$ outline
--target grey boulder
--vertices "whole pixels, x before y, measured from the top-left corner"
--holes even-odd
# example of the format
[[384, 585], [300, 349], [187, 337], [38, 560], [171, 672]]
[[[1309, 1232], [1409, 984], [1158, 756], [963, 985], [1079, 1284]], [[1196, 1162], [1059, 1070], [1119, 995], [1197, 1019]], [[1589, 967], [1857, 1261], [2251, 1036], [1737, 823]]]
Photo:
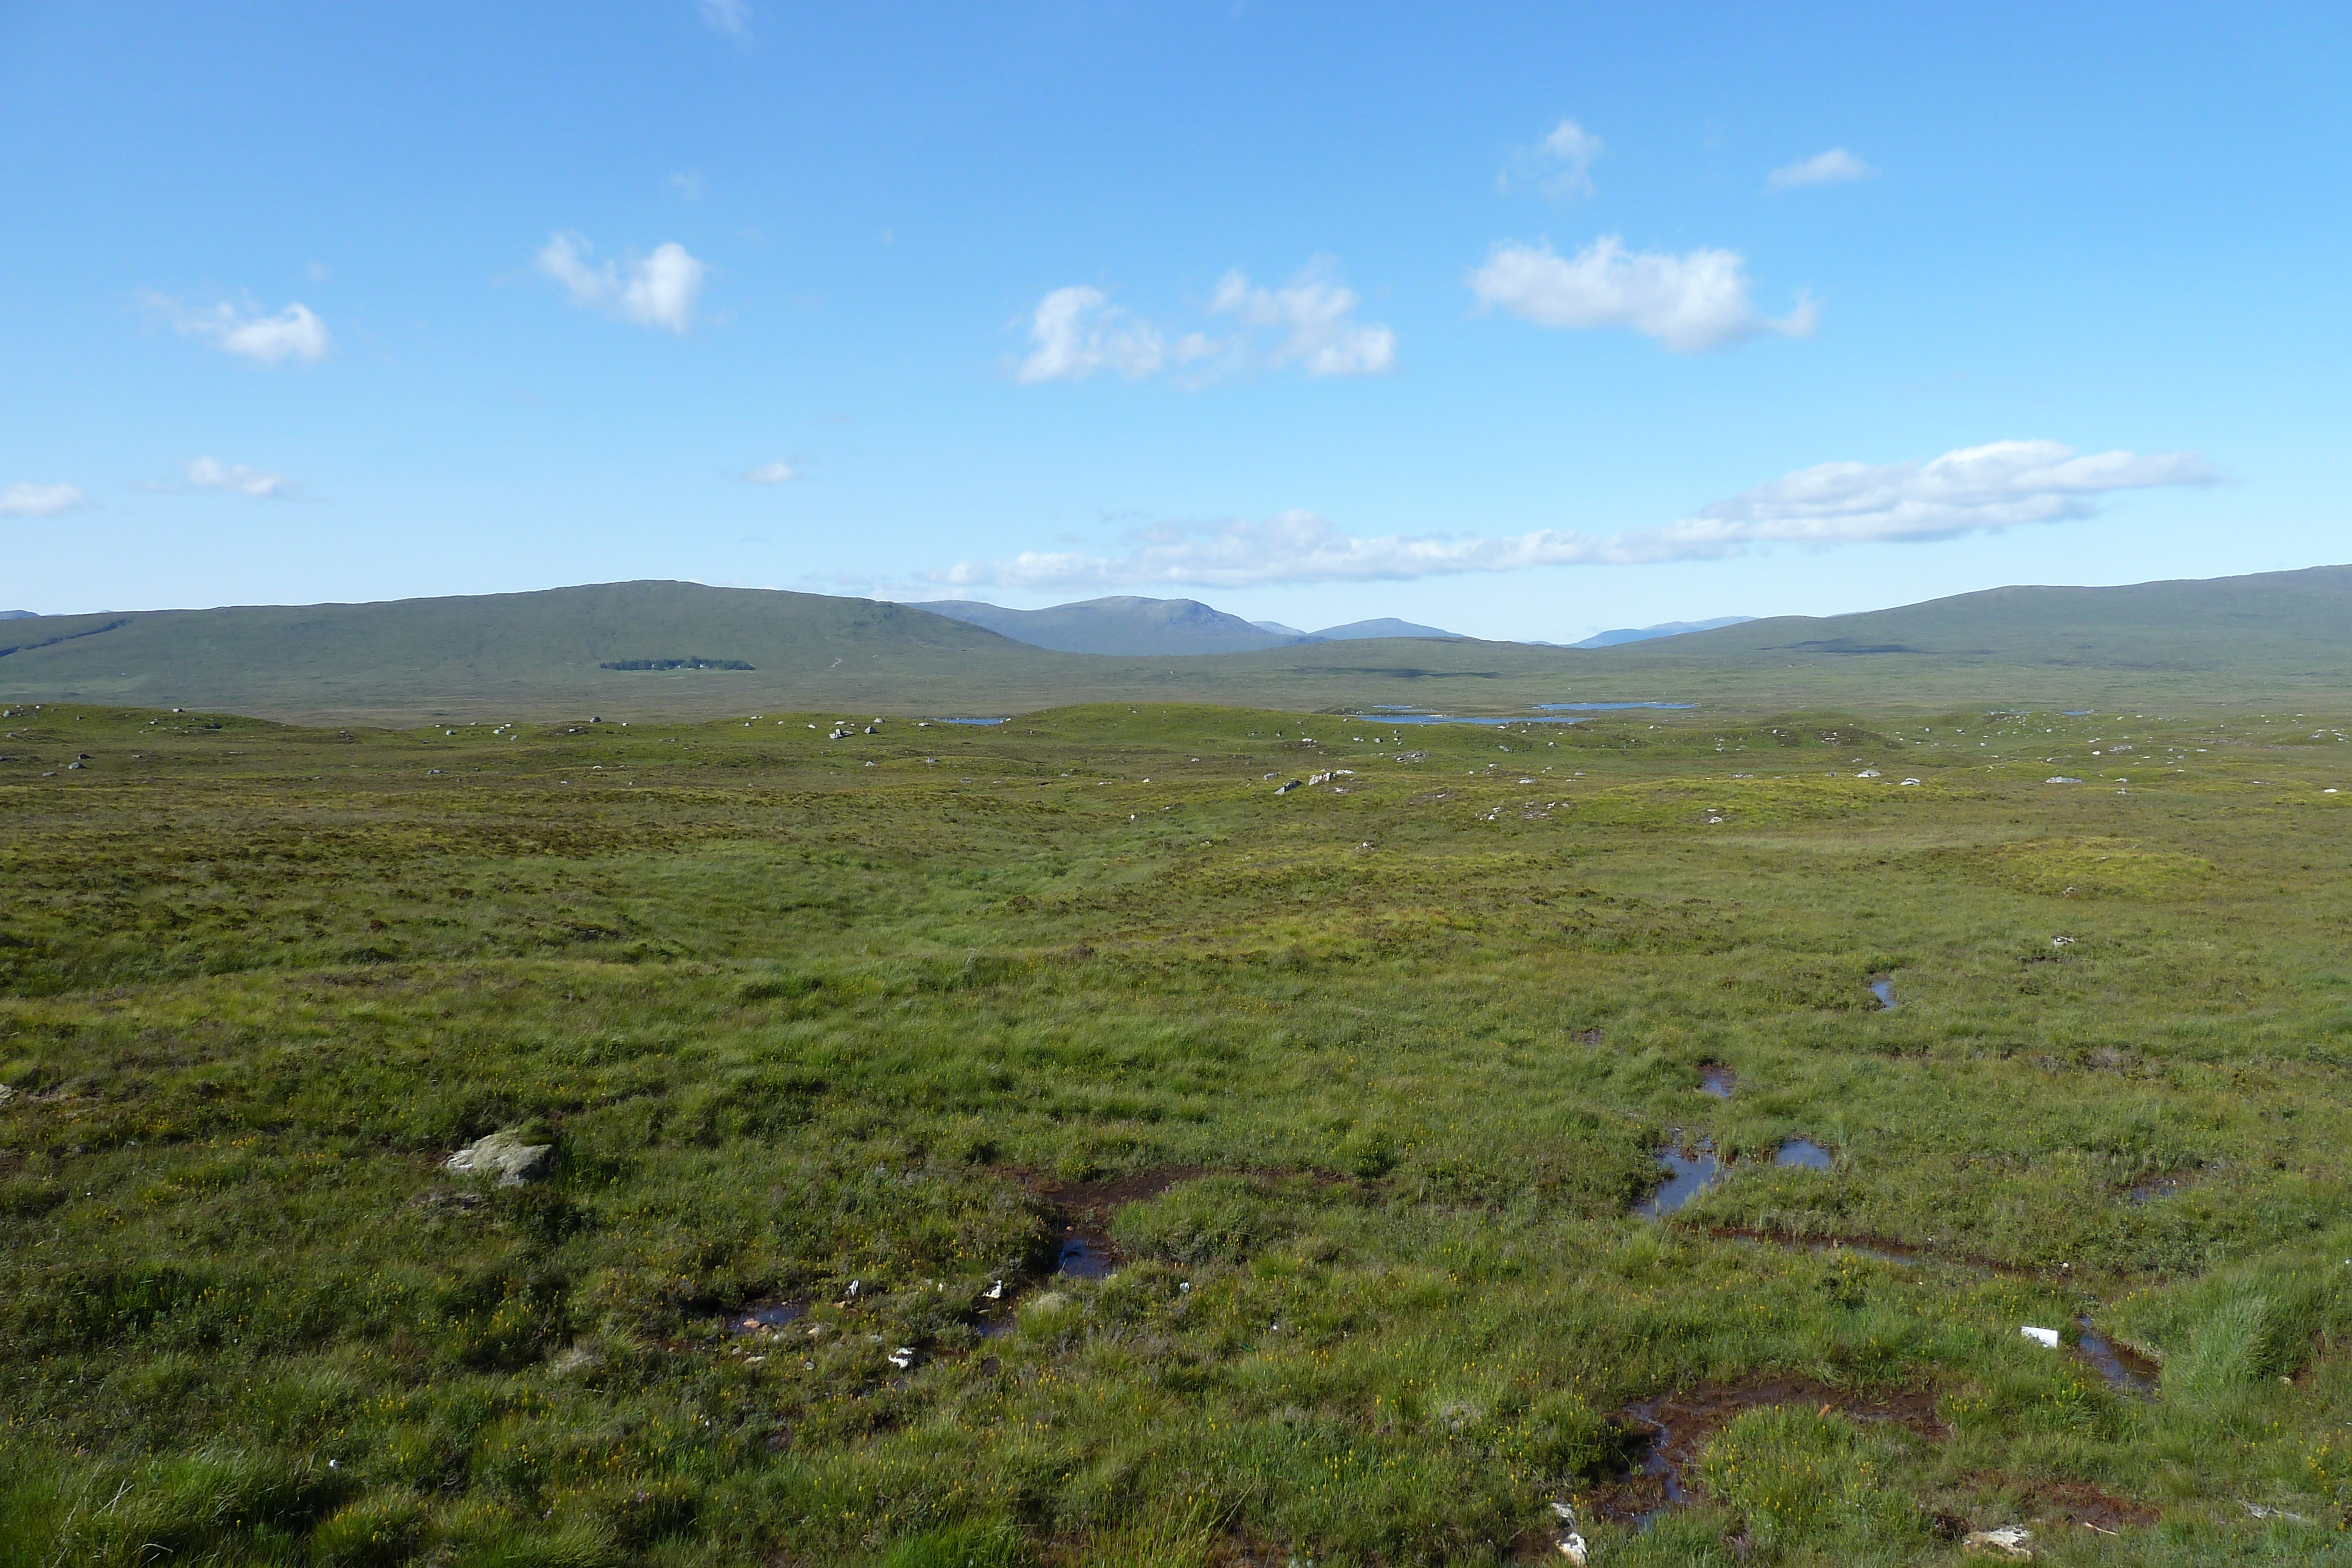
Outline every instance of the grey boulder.
[[527, 1145], [512, 1133], [496, 1132], [456, 1152], [446, 1163], [445, 1168], [458, 1174], [497, 1175], [499, 1186], [518, 1186], [551, 1175], [556, 1159], [553, 1145]]

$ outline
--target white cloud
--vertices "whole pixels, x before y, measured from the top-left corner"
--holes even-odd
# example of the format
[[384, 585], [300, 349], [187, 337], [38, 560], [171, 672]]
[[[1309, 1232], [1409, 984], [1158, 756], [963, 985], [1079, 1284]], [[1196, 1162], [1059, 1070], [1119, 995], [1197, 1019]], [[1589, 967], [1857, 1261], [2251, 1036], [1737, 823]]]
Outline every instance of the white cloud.
[[1262, 357], [1268, 365], [1300, 364], [1310, 376], [1380, 374], [1394, 368], [1394, 332], [1383, 326], [1357, 323], [1348, 319], [1360, 300], [1356, 293], [1333, 280], [1334, 267], [1328, 261], [1317, 261], [1301, 271], [1289, 284], [1274, 290], [1253, 287], [1244, 273], [1232, 270], [1222, 279], [1208, 308], [1211, 315], [1231, 315], [1247, 326], [1281, 329], [1284, 338]]
[[280, 474], [260, 471], [243, 465], [225, 465], [207, 455], [199, 455], [185, 465], [185, 488], [238, 494], [251, 499], [293, 499], [302, 486]]
[[705, 195], [706, 183], [702, 174], [698, 171], [689, 169], [677, 172], [668, 176], [667, 183], [672, 192], [682, 200], [698, 203]]
[[538, 269], [562, 286], [576, 303], [637, 324], [659, 327], [682, 335], [691, 329], [694, 303], [703, 282], [707, 266], [674, 242], [661, 244], [649, 256], [631, 261], [625, 278], [611, 259], [594, 267], [587, 258], [593, 246], [576, 234], [556, 233], [535, 256]]
[[1507, 193], [1515, 178], [1541, 191], [1544, 194], [1559, 200], [1592, 196], [1595, 188], [1590, 173], [1591, 166], [1603, 150], [1603, 141], [1571, 120], [1562, 119], [1534, 149], [1516, 149], [1497, 179], [1497, 189]]
[[331, 347], [331, 338], [319, 317], [305, 305], [294, 302], [274, 315], [262, 313], [248, 300], [242, 308], [226, 301], [208, 308], [187, 306], [165, 296], [149, 295], [145, 303], [164, 314], [174, 329], [184, 335], [201, 339], [226, 351], [272, 366], [290, 360], [316, 361], [326, 357]]
[[761, 485], [776, 485], [796, 480], [802, 476], [799, 471], [787, 462], [774, 461], [756, 465], [740, 476], [747, 482]]
[[1151, 374], [1167, 361], [1166, 345], [1158, 330], [1111, 304], [1103, 291], [1081, 285], [1049, 291], [1036, 307], [1030, 324], [1031, 351], [1015, 369], [1015, 379], [1024, 384], [1064, 380], [1082, 380], [1107, 370], [1131, 379]]
[[714, 31], [741, 42], [749, 42], [751, 11], [747, 0], [696, 0], [697, 10], [704, 23]]
[[1801, 187], [1853, 182], [1874, 177], [1880, 172], [1843, 148], [1834, 148], [1806, 159], [1802, 159], [1771, 171], [1766, 182], [1767, 190], [1775, 192]]
[[1395, 335], [1390, 329], [1352, 319], [1360, 297], [1338, 280], [1336, 264], [1318, 257], [1284, 286], [1271, 289], [1255, 286], [1238, 269], [1224, 275], [1205, 310], [1209, 316], [1231, 319], [1242, 330], [1218, 338], [1196, 330], [1175, 338], [1110, 302], [1104, 291], [1080, 285], [1045, 294], [1029, 319], [1030, 352], [1014, 366], [1014, 379], [1024, 383], [1082, 380], [1105, 371], [1135, 380], [1167, 371], [1190, 371], [1189, 384], [1198, 385], [1222, 372], [1296, 366], [1313, 377], [1378, 374], [1394, 368]]
[[1921, 541], [2092, 516], [2107, 493], [2126, 489], [2214, 484], [2219, 476], [2193, 452], [2082, 454], [2055, 442], [2022, 440], [1958, 450], [1930, 460], [1881, 465], [1838, 463], [1803, 469], [1667, 524], [1603, 535], [1547, 529], [1516, 536], [1349, 536], [1313, 512], [1290, 511], [1263, 521], [1162, 522], [1132, 530], [1123, 553], [1026, 552], [1003, 561], [965, 561], [929, 578], [943, 586], [1060, 590], [1184, 585], [1234, 589], [1324, 581], [1401, 580], [1557, 565], [1651, 563], [1735, 556], [1760, 545]]
[[89, 505], [90, 499], [79, 488], [69, 484], [43, 485], [19, 482], [0, 487], [0, 516], [36, 517], [46, 517]]
[[1802, 298], [1789, 316], [1774, 319], [1759, 317], [1749, 298], [1744, 259], [1737, 252], [1702, 247], [1684, 255], [1627, 251], [1619, 236], [1607, 235], [1568, 259], [1560, 257], [1549, 246], [1500, 241], [1466, 281], [1483, 307], [1496, 308], [1544, 327], [1586, 329], [1622, 326], [1654, 338], [1671, 351], [1692, 352], [1731, 347], [1760, 333], [1805, 338], [1814, 331], [1818, 310]]

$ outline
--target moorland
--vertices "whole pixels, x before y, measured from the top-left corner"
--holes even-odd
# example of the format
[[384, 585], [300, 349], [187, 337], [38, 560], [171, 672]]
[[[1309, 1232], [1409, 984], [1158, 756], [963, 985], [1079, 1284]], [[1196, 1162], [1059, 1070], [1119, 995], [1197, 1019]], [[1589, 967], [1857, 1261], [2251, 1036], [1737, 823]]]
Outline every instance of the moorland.
[[[1456, 638], [1380, 637], [1191, 654], [1055, 652], [911, 605], [815, 594], [653, 581], [359, 604], [236, 607], [40, 616], [11, 622], [0, 638], [0, 701], [197, 707], [318, 723], [496, 723], [566, 714], [667, 720], [824, 707], [910, 717], [944, 714], [998, 716], [1082, 702], [1233, 704], [1297, 712], [1393, 705], [1499, 714], [1552, 702], [1664, 701], [1759, 715], [1797, 703], [1885, 716], [1925, 716], [1957, 708], [2331, 707], [2352, 680], [2352, 567], [2333, 566], [2233, 578], [2089, 588], [2014, 586], [1869, 612], [1824, 617], [1780, 616], [1651, 641], [1592, 649]], [[1111, 601], [1041, 613], [1049, 621], [1087, 610], [1085, 644], [1156, 649], [1170, 629], [1150, 612], [1188, 601]]]
[[[1112, 702], [964, 727], [845, 712], [379, 728], [117, 706], [25, 704], [0, 716], [0, 1563], [41, 1563], [1438, 1564], [1560, 1560], [1564, 1504], [1596, 1564], [1956, 1563], [1968, 1531], [2024, 1527], [2043, 1563], [2350, 1562], [2352, 992], [2351, 757], [2342, 716], [2281, 711], [1619, 712], [1580, 723], [1393, 727], [1366, 716]], [[447, 1161], [493, 1134], [541, 1163], [518, 1186]], [[1668, 1160], [1715, 1178], [1655, 1217]]]

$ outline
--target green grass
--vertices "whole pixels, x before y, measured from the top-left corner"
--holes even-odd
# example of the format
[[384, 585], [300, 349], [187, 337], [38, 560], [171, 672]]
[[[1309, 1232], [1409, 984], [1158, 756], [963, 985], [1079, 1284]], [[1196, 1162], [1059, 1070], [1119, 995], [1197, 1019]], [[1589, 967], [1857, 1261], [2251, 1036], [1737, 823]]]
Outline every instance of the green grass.
[[[0, 716], [0, 1563], [1482, 1563], [1547, 1552], [1553, 1500], [1577, 1503], [1603, 1563], [1956, 1562], [1938, 1519], [2035, 1524], [2046, 1562], [2328, 1562], [2351, 1496], [2352, 996], [2342, 742], [2309, 716], [1801, 713], [1401, 732], [1277, 711], [1116, 704], [829, 740], [828, 715], [395, 732], [89, 706]], [[1609, 1511], [1642, 1445], [1628, 1406], [1780, 1379], [1821, 1394], [1746, 1411], [1703, 1443], [1689, 1504], [1641, 1532]], [[1056, 1186], [1159, 1174], [1103, 1218], [1124, 1260], [1108, 1280], [1054, 1279]], [[2160, 1393], [2142, 1401], [2016, 1332], [2081, 1316], [2162, 1361]], [[1664, 1226], [1631, 1218], [1661, 1144], [1709, 1137], [1734, 1173]], [[557, 1147], [553, 1179], [503, 1190], [440, 1169], [457, 1145], [501, 1128]], [[809, 1306], [777, 1335], [729, 1334], [719, 1310], [770, 1299]], [[1826, 1173], [1768, 1163], [1795, 1135], [1837, 1156]], [[1796, 1244], [1838, 1237], [1916, 1249], [1908, 1263]], [[1869, 1416], [1888, 1397], [1933, 1413], [1922, 1430]], [[1738, 1071], [1727, 1102], [1698, 1091], [1707, 1064]]]

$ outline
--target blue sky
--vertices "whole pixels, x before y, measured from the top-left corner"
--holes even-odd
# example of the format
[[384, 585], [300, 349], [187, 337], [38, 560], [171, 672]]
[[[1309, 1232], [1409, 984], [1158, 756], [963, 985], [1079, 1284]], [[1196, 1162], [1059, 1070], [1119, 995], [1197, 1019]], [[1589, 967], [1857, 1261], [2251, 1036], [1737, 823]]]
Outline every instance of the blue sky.
[[2011, 582], [2122, 582], [2347, 560], [2347, 364], [2352, 15], [2342, 7], [1109, 5], [789, 7], [761, 0], [646, 0], [627, 5], [14, 4], [0, 16], [0, 605], [44, 612], [388, 598], [648, 577], [1032, 606], [1118, 591], [1190, 598], [1307, 627], [1389, 613], [1484, 635], [1571, 640], [1597, 628], [1737, 613], [1840, 612]]

